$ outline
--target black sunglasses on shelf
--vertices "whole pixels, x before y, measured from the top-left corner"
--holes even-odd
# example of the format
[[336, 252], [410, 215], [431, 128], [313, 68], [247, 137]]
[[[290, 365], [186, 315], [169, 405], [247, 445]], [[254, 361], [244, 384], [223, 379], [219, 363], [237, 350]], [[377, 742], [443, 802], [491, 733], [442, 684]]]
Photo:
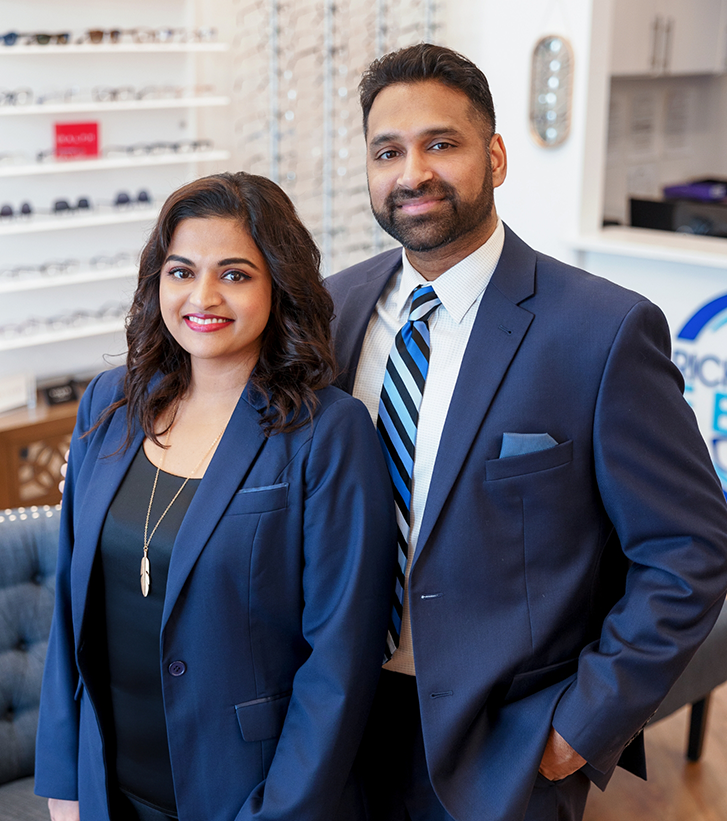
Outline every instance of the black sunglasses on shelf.
[[133, 198], [128, 192], [122, 191], [117, 193], [114, 199], [113, 204], [114, 207], [122, 207], [135, 205], [137, 204], [146, 206], [151, 204], [153, 200], [150, 194], [147, 190], [142, 189], [137, 194], [136, 198]]
[[11, 219], [17, 216], [31, 216], [33, 212], [33, 208], [29, 202], [23, 202], [17, 212], [15, 211], [11, 205], [7, 204], [0, 205], [0, 219]]
[[67, 199], [58, 199], [53, 202], [51, 208], [51, 213], [54, 214], [71, 213], [71, 212], [92, 210], [92, 206], [88, 197], [80, 197], [74, 207]]

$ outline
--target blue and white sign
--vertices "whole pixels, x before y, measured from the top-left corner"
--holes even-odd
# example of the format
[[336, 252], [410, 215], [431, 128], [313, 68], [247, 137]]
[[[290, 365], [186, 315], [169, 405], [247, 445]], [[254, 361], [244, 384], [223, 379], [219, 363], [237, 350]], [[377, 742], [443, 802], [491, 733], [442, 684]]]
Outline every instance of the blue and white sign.
[[714, 298], [701, 306], [686, 320], [677, 334], [674, 343], [673, 359], [683, 374], [686, 385], [685, 394], [696, 415], [700, 429], [708, 445], [718, 476], [727, 495], [727, 292]]

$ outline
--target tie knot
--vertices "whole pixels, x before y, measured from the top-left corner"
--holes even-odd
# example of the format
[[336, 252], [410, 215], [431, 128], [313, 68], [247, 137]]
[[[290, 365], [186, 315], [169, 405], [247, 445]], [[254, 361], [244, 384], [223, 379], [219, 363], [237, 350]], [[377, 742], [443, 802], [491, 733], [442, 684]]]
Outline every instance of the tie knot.
[[413, 293], [412, 303], [409, 315], [409, 322], [422, 321], [427, 321], [431, 315], [441, 303], [432, 286], [418, 286]]

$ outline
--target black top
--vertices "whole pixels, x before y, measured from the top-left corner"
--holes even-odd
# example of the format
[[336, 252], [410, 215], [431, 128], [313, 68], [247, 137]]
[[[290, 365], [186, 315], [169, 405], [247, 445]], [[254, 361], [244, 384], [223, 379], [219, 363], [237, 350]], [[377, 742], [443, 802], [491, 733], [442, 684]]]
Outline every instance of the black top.
[[[140, 582], [140, 567], [143, 554], [144, 527], [156, 469], [149, 461], [141, 446], [108, 510], [101, 536], [99, 560], [103, 588], [109, 667], [109, 684], [112, 732], [115, 739], [115, 766], [118, 784], [122, 790], [169, 814], [177, 815], [163, 702], [160, 666], [160, 633], [169, 564], [176, 535], [200, 480], [191, 479], [163, 518], [149, 545], [151, 587], [148, 597], [143, 598]], [[160, 471], [149, 520], [149, 534], [183, 482], [183, 478]]]

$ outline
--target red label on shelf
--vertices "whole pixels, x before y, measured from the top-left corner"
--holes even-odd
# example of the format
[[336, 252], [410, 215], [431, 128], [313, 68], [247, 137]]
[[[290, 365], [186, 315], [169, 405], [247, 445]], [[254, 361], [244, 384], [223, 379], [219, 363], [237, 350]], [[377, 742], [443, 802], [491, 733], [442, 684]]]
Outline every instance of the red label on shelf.
[[86, 122], [84, 123], [55, 123], [55, 157], [63, 159], [77, 159], [83, 157], [99, 157], [98, 122]]

